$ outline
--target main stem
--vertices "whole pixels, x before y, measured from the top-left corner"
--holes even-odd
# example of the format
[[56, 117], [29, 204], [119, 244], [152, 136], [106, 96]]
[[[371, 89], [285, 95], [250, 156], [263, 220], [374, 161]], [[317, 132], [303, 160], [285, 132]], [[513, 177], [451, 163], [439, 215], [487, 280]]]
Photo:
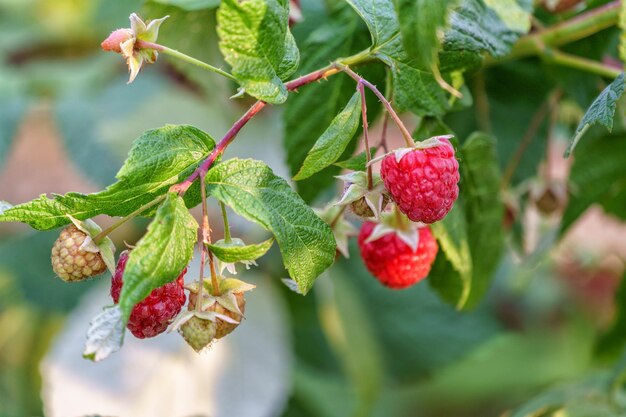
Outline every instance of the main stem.
[[[187, 178], [182, 182], [172, 187], [171, 191], [183, 195], [198, 177], [206, 174], [217, 158], [221, 155], [234, 139], [241, 129], [258, 113], [268, 104], [260, 100], [253, 104], [243, 116], [235, 123], [218, 143], [210, 154], [202, 161], [197, 169]], [[293, 91], [305, 85], [320, 80], [341, 71], [334, 65], [330, 65], [321, 69], [293, 80], [285, 84], [289, 91]]]

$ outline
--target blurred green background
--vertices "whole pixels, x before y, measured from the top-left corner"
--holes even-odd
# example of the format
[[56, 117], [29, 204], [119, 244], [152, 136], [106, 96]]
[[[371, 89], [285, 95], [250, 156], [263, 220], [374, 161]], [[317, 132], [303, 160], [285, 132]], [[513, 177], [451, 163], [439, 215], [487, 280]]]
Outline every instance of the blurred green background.
[[[282, 271], [277, 252], [260, 261], [261, 285], [273, 286], [286, 315], [285, 349], [290, 352], [289, 371], [275, 416], [295, 417], [398, 416], [424, 417], [449, 416], [626, 416], [622, 354], [626, 337], [625, 288], [619, 288], [626, 248], [624, 224], [595, 207], [558, 243], [558, 219], [524, 206], [515, 225], [517, 237], [512, 238], [487, 298], [472, 312], [458, 312], [438, 298], [425, 282], [402, 292], [385, 289], [366, 272], [353, 245], [350, 259], [337, 262], [306, 298], [293, 293], [280, 283]], [[157, 64], [144, 69], [134, 84], [128, 85], [124, 61], [99, 50], [99, 44], [113, 28], [126, 27], [129, 13], [139, 10], [146, 19], [170, 14], [158, 41], [218, 66], [223, 65], [216, 43], [214, 2], [114, 0], [0, 0], [0, 199], [19, 204], [42, 193], [98, 190], [112, 182], [134, 138], [146, 130], [168, 124], [192, 124], [219, 138], [251, 102], [228, 99], [234, 87], [202, 70], [161, 57]], [[36, 233], [23, 226], [2, 224], [0, 228], [0, 417], [36, 416], [45, 414], [40, 363], [54, 343], [64, 346], [59, 337], [82, 297], [109, 277], [69, 286], [54, 277], [48, 255], [57, 232]], [[487, 78], [493, 105], [494, 129], [515, 137], [515, 131], [542, 102], [537, 82], [554, 70], [529, 60], [475, 75]], [[263, 159], [280, 175], [288, 177], [282, 143], [281, 109], [270, 109], [247, 126], [227, 154]], [[569, 92], [570, 100], [562, 103], [554, 134], [557, 145], [565, 143], [583, 108], [598, 92], [598, 81]], [[311, 0], [303, 3], [305, 20], [293, 29], [299, 42], [303, 41], [324, 16], [324, 4]], [[145, 222], [137, 221], [112, 235], [118, 247], [141, 236]], [[542, 156], [535, 157], [517, 172], [524, 178], [533, 178]], [[462, 111], [449, 117], [448, 124], [461, 131], [470, 123]], [[236, 233], [258, 237], [258, 231], [235, 222]], [[511, 78], [528, 79], [512, 86]], [[246, 401], [246, 391], [241, 391], [239, 401]], [[278, 376], [258, 375], [260, 381]], [[601, 35], [614, 40], [616, 32]], [[84, 369], [96, 366], [83, 360]]]

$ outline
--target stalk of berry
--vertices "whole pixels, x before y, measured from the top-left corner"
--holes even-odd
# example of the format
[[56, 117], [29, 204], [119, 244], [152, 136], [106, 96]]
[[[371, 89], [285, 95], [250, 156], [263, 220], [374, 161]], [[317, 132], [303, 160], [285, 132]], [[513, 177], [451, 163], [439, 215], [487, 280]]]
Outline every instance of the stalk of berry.
[[[184, 290], [184, 278], [187, 268], [185, 268], [176, 280], [153, 290], [148, 297], [136, 305], [131, 312], [127, 327], [135, 337], [142, 339], [156, 336], [164, 332], [172, 321], [180, 312], [186, 300], [186, 296]], [[118, 303], [123, 284], [123, 275], [129, 256], [129, 251], [125, 251], [121, 253], [113, 278], [112, 276], [110, 293], [115, 303]]]

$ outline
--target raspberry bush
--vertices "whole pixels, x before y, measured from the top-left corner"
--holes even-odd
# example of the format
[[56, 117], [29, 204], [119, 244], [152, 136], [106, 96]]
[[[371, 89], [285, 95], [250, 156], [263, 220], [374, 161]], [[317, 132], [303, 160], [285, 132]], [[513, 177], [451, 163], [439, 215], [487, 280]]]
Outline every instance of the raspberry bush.
[[[138, 338], [155, 337], [166, 331], [177, 333], [198, 353], [235, 331], [246, 319], [246, 301], [255, 297], [245, 273], [276, 246], [283, 260], [271, 268], [293, 292], [305, 296], [314, 288], [318, 277], [346, 264], [366, 268], [378, 281], [375, 288], [398, 300], [418, 286], [428, 286], [440, 300], [461, 314], [481, 310], [501, 288], [493, 279], [510, 259], [533, 260], [526, 234], [530, 216], [536, 216], [549, 230], [536, 239], [552, 248], [591, 205], [624, 220], [624, 147], [617, 138], [626, 130], [621, 99], [626, 87], [621, 61], [626, 60], [626, 10], [619, 1], [444, 0], [440, 1], [378, 0], [339, 0], [319, 4], [285, 0], [147, 1], [131, 14], [127, 27], [106, 27], [111, 35], [97, 40], [109, 63], [121, 58], [127, 68], [129, 89], [151, 74], [148, 66], [160, 68], [179, 86], [201, 95], [229, 97], [241, 116], [222, 134], [170, 121], [166, 112], [157, 114], [161, 127], [147, 129], [135, 139], [113, 182], [98, 192], [43, 195], [29, 202], [0, 202], [0, 222], [22, 222], [39, 231], [59, 230], [59, 237], [50, 249], [51, 269], [63, 282], [111, 279], [111, 301], [90, 323], [83, 357], [99, 362], [122, 348], [126, 329]], [[282, 110], [283, 148], [291, 179], [281, 178], [264, 160], [239, 158], [227, 152], [244, 129], [255, 130], [257, 144], [270, 140], [256, 116], [273, 106]], [[597, 351], [604, 353], [625, 345], [623, 311], [619, 310], [598, 340]], [[145, 232], [117, 254], [109, 234], [137, 217], [147, 219]], [[233, 214], [266, 230], [266, 241], [246, 242], [230, 233], [229, 217]], [[147, 104], [138, 96], [95, 106], [99, 112], [123, 117]], [[550, 167], [555, 149], [569, 159], [569, 178], [553, 178]], [[111, 170], [107, 153], [95, 148], [84, 170]], [[363, 404], [377, 399], [362, 382], [355, 382]], [[347, 368], [353, 379], [369, 380], [352, 361]], [[369, 306], [375, 319], [387, 314], [373, 299]], [[187, 269], [195, 253], [200, 258], [200, 271]], [[112, 221], [103, 229], [92, 219], [107, 215]], [[73, 141], [71, 153], [84, 148], [79, 140]], [[223, 228], [209, 214], [220, 211]], [[201, 216], [189, 213], [197, 206]]]

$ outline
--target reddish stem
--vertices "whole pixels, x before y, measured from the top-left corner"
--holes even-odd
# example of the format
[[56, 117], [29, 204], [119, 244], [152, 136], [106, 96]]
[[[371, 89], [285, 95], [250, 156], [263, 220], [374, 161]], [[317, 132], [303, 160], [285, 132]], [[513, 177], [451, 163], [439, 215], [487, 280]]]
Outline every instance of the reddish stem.
[[[251, 106], [248, 110], [229, 130], [225, 135], [217, 144], [211, 153], [206, 157], [192, 174], [182, 182], [171, 187], [170, 191], [183, 195], [189, 188], [197, 178], [206, 174], [217, 158], [221, 155], [234, 139], [241, 129], [258, 113], [266, 106], [266, 102], [259, 100]], [[285, 84], [289, 91], [293, 91], [304, 85], [323, 79], [340, 71], [337, 67], [331, 65], [298, 78]]]
[[371, 158], [370, 154], [369, 131], [367, 115], [367, 111], [365, 91], [363, 82], [361, 80], [357, 85], [357, 89], [361, 96], [362, 117], [363, 125], [363, 130], [365, 149], [366, 154], [367, 168], [367, 180], [368, 190], [371, 190], [373, 187], [372, 168], [370, 164]]

